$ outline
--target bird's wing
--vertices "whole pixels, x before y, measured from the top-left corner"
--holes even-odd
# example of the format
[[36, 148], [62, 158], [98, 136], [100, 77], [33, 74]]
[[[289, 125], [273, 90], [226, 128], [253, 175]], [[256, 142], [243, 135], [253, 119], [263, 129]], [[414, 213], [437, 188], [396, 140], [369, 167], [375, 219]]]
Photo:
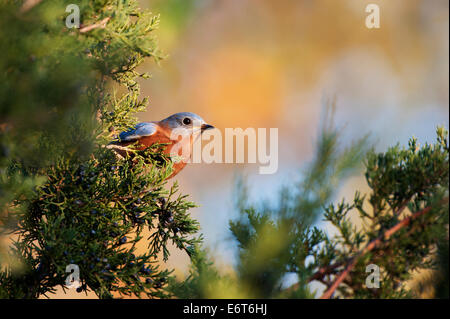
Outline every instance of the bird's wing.
[[154, 123], [148, 122], [144, 122], [136, 125], [134, 129], [120, 133], [119, 136], [120, 141], [129, 142], [137, 140], [145, 136], [150, 136], [156, 133], [157, 131], [157, 125]]

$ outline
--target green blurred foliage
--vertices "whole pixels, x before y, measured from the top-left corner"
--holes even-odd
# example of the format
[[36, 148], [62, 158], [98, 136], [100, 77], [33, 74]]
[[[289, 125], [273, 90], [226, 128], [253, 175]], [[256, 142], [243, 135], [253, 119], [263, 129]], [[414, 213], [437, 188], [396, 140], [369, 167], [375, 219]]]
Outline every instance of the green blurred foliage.
[[162, 22], [162, 26], [159, 32], [161, 45], [168, 50], [177, 46], [181, 41], [183, 36], [188, 29], [187, 27], [189, 22], [193, 20], [198, 12], [198, 8], [202, 6], [205, 2], [204, 0], [154, 0], [150, 1], [140, 1], [143, 5], [147, 5], [152, 10], [159, 13], [163, 17]]
[[171, 25], [174, 27], [172, 28], [182, 29], [186, 22], [191, 16], [195, 9], [202, 1], [196, 0], [158, 0], [154, 1], [151, 1], [150, 5], [156, 11], [160, 13], [164, 18], [164, 24]]

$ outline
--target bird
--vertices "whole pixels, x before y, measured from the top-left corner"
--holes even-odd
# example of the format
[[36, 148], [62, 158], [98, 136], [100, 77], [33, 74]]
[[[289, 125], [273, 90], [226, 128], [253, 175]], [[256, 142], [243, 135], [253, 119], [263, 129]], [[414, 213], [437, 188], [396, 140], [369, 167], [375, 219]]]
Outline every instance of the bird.
[[167, 144], [162, 147], [162, 153], [169, 156], [173, 163], [173, 172], [167, 179], [171, 178], [178, 174], [186, 165], [192, 154], [192, 146], [195, 140], [200, 137], [203, 132], [207, 130], [214, 129], [214, 126], [207, 124], [199, 115], [189, 112], [181, 112], [172, 115], [160, 121], [145, 122], [139, 123], [133, 128], [129, 130], [121, 132], [116, 140], [110, 143], [108, 146], [121, 156], [125, 157], [132, 154], [128, 146], [136, 143], [132, 150], [144, 150], [155, 144]]

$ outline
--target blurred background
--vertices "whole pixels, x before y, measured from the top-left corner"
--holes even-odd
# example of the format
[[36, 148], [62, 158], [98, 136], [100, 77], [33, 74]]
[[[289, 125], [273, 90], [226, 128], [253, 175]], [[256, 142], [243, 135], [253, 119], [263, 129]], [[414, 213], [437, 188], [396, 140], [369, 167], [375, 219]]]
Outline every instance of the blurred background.
[[[150, 0], [142, 0], [141, 5], [161, 15], [160, 27], [157, 33], [161, 47], [168, 56], [159, 66], [150, 61], [142, 69], [152, 74], [152, 79], [142, 82], [142, 94], [151, 98], [147, 112], [140, 115], [142, 121], [160, 120], [174, 113], [184, 111], [195, 112], [224, 133], [224, 128], [275, 127], [279, 129], [279, 170], [274, 175], [258, 175], [258, 164], [191, 164], [177, 176], [182, 193], [190, 194], [190, 199], [201, 206], [192, 210], [192, 214], [200, 222], [207, 246], [224, 270], [230, 269], [235, 260], [236, 244], [229, 239], [228, 221], [234, 217], [233, 194], [235, 176], [240, 173], [248, 177], [251, 198], [255, 200], [276, 198], [281, 186], [300, 178], [301, 170], [312, 156], [325, 101], [336, 99], [337, 105], [335, 116], [336, 126], [342, 129], [343, 146], [370, 132], [375, 148], [381, 151], [396, 143], [406, 144], [409, 137], [416, 136], [421, 143], [434, 141], [436, 125], [449, 125], [449, 2], [445, 0], [339, 0]], [[338, 192], [338, 197], [352, 198], [356, 189], [366, 190], [363, 175], [348, 180]], [[370, 2], [380, 6], [380, 29], [369, 29], [365, 27], [366, 7]], [[189, 261], [187, 256], [174, 254], [168, 262], [180, 277], [186, 274]]]
[[[244, 174], [248, 179], [251, 195], [254, 200], [276, 198], [280, 186], [300, 177], [301, 169], [312, 157], [324, 103], [335, 98], [337, 103], [335, 121], [338, 128], [342, 128], [342, 142], [345, 146], [368, 132], [379, 151], [396, 143], [406, 144], [410, 136], [416, 136], [421, 143], [434, 141], [436, 125], [448, 126], [449, 106], [449, 2], [445, 0], [383, 0], [319, 0], [257, 0], [142, 0], [142, 6], [162, 15], [158, 34], [161, 48], [168, 54], [159, 67], [150, 62], [143, 68], [152, 74], [152, 80], [142, 81], [142, 93], [151, 97], [148, 111], [140, 116], [141, 121], [159, 120], [173, 113], [184, 111], [195, 112], [222, 131], [226, 128], [275, 127], [279, 129], [279, 170], [274, 175], [258, 175], [258, 164], [191, 164], [177, 176], [182, 191], [201, 207], [192, 210], [193, 215], [200, 221], [207, 245], [215, 255], [217, 262], [225, 267], [234, 263], [235, 245], [228, 237], [228, 220], [233, 217], [233, 187], [236, 174]], [[380, 29], [369, 29], [365, 27], [366, 7], [370, 2], [380, 6]], [[339, 192], [339, 197], [352, 197], [356, 189], [365, 189], [365, 180], [356, 177], [349, 180]], [[188, 264], [188, 256], [174, 256], [170, 261], [180, 274], [185, 272]]]

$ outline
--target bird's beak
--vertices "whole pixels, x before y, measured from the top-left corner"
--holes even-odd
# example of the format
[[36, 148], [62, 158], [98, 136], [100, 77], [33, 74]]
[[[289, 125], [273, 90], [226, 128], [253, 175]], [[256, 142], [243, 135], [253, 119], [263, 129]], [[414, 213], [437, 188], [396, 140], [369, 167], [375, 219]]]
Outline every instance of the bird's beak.
[[202, 132], [210, 129], [214, 129], [214, 126], [207, 124], [202, 124], [201, 126], [201, 130]]

